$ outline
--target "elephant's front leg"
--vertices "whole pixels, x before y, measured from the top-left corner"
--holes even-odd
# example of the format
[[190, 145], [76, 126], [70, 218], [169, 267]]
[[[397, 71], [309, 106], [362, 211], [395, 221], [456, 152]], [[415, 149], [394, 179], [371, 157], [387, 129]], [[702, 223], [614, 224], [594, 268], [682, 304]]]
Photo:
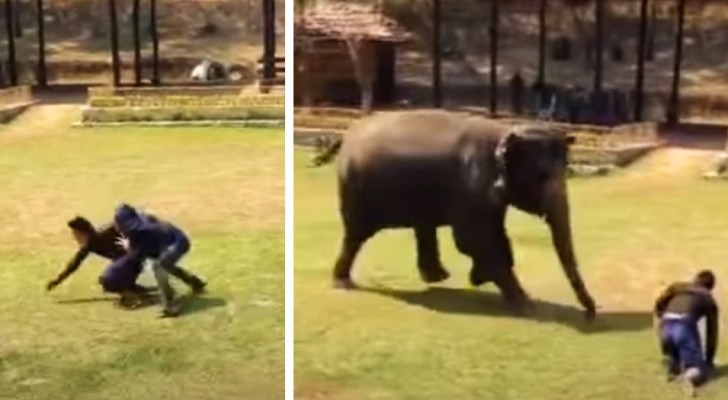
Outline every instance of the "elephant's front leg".
[[517, 307], [521, 307], [530, 304], [530, 300], [517, 277], [513, 268], [514, 262], [511, 244], [504, 227], [494, 232], [494, 241], [496, 245], [494, 247], [496, 259], [493, 266], [492, 274], [494, 282], [501, 292], [506, 302]]
[[415, 233], [417, 245], [417, 264], [422, 280], [428, 283], [435, 283], [443, 281], [449, 278], [450, 274], [443, 266], [440, 258], [436, 227], [432, 226], [420, 226], [415, 228]]

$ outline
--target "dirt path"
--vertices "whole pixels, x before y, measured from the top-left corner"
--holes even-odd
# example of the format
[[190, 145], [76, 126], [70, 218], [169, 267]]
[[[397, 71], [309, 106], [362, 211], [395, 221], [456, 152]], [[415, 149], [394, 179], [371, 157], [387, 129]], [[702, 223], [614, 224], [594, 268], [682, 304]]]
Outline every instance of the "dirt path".
[[628, 175], [641, 178], [663, 180], [670, 177], [693, 177], [698, 176], [707, 170], [710, 166], [717, 153], [713, 150], [682, 148], [678, 147], [666, 147], [655, 151], [647, 157], [633, 169], [629, 170]]

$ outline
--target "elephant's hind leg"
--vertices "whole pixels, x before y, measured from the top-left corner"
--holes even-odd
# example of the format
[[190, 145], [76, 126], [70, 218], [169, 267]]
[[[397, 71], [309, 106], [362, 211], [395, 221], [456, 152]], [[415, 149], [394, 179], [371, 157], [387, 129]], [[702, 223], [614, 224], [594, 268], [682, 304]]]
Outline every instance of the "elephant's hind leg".
[[374, 231], [368, 230], [351, 229], [347, 227], [345, 235], [343, 239], [341, 249], [333, 271], [333, 284], [335, 288], [346, 289], [355, 289], [356, 285], [351, 278], [351, 272], [355, 258], [363, 245], [374, 233]]
[[415, 228], [415, 233], [417, 245], [417, 264], [422, 279], [427, 283], [435, 283], [443, 281], [449, 278], [450, 274], [443, 266], [440, 257], [437, 235], [437, 229], [433, 226], [419, 226]]

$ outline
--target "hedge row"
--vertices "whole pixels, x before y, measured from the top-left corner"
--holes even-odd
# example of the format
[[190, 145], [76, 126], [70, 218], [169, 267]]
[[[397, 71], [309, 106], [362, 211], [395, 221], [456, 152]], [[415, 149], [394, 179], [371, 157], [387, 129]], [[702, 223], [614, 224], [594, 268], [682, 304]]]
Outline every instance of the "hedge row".
[[185, 86], [163, 87], [122, 87], [104, 86], [102, 87], [92, 87], [88, 89], [89, 98], [99, 97], [122, 96], [213, 96], [228, 95], [233, 96], [238, 95], [243, 88], [239, 86]]
[[145, 108], [131, 107], [115, 107], [109, 108], [87, 107], [82, 110], [82, 122], [106, 123], [111, 122], [153, 122], [176, 121], [231, 121], [254, 120], [285, 120], [285, 108], [280, 106], [265, 106], [241, 107], [237, 106], [221, 107], [195, 107], [149, 107]]
[[131, 107], [208, 107], [212, 106], [231, 107], [272, 106], [284, 106], [285, 102], [284, 96], [280, 95], [262, 95], [232, 96], [226, 95], [204, 96], [172, 96], [147, 95], [143, 96], [122, 96], [90, 97], [88, 103], [89, 107], [102, 108]]

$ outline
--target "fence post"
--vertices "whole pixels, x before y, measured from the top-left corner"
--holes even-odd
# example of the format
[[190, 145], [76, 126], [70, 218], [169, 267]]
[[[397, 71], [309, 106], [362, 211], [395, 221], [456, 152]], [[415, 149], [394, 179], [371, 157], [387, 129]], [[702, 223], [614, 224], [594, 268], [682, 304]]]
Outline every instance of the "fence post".
[[8, 70], [11, 86], [16, 86], [18, 83], [18, 79], [16, 55], [14, 27], [15, 21], [14, 21], [15, 13], [14, 13], [12, 0], [5, 0], [6, 27], [7, 35], [8, 57]]
[[153, 75], [152, 82], [154, 85], [158, 85], [161, 83], [159, 67], [159, 41], [157, 25], [157, 0], [150, 0], [151, 40], [152, 38], [153, 52]]
[[113, 79], [113, 86], [119, 86], [121, 82], [121, 76], [119, 52], [118, 24], [117, 17], [116, 0], [108, 0], [109, 11], [111, 44]]
[[134, 68], [135, 82], [136, 86], [141, 85], [142, 79], [141, 52], [140, 22], [140, 0], [134, 0], [133, 3], [132, 15], [133, 31], [134, 53]]
[[498, 58], [499, 9], [499, 0], [491, 0], [490, 41], [490, 111], [493, 116], [497, 113], [498, 103], [498, 82], [497, 78]]
[[643, 117], [644, 87], [644, 70], [646, 51], [647, 18], [649, 0], [641, 0], [639, 33], [637, 55], [637, 65], [635, 87], [634, 119], [637, 121], [641, 121]]
[[47, 70], [45, 48], [45, 32], [44, 9], [44, 0], [36, 0], [37, 12], [38, 57], [37, 74], [37, 84], [42, 87], [47, 86]]
[[441, 0], [432, 0], [432, 22], [433, 26], [432, 39], [432, 55], [433, 59], [432, 70], [432, 84], [433, 106], [437, 108], [441, 107], [442, 103], [442, 87], [441, 64], [442, 53], [441, 50], [441, 36], [440, 32], [441, 26]]
[[671, 94], [667, 117], [668, 123], [675, 123], [679, 122], [680, 94], [680, 80], [681, 76], [684, 27], [686, 0], [678, 0], [677, 29], [675, 37], [675, 53], [673, 71], [673, 76]]

